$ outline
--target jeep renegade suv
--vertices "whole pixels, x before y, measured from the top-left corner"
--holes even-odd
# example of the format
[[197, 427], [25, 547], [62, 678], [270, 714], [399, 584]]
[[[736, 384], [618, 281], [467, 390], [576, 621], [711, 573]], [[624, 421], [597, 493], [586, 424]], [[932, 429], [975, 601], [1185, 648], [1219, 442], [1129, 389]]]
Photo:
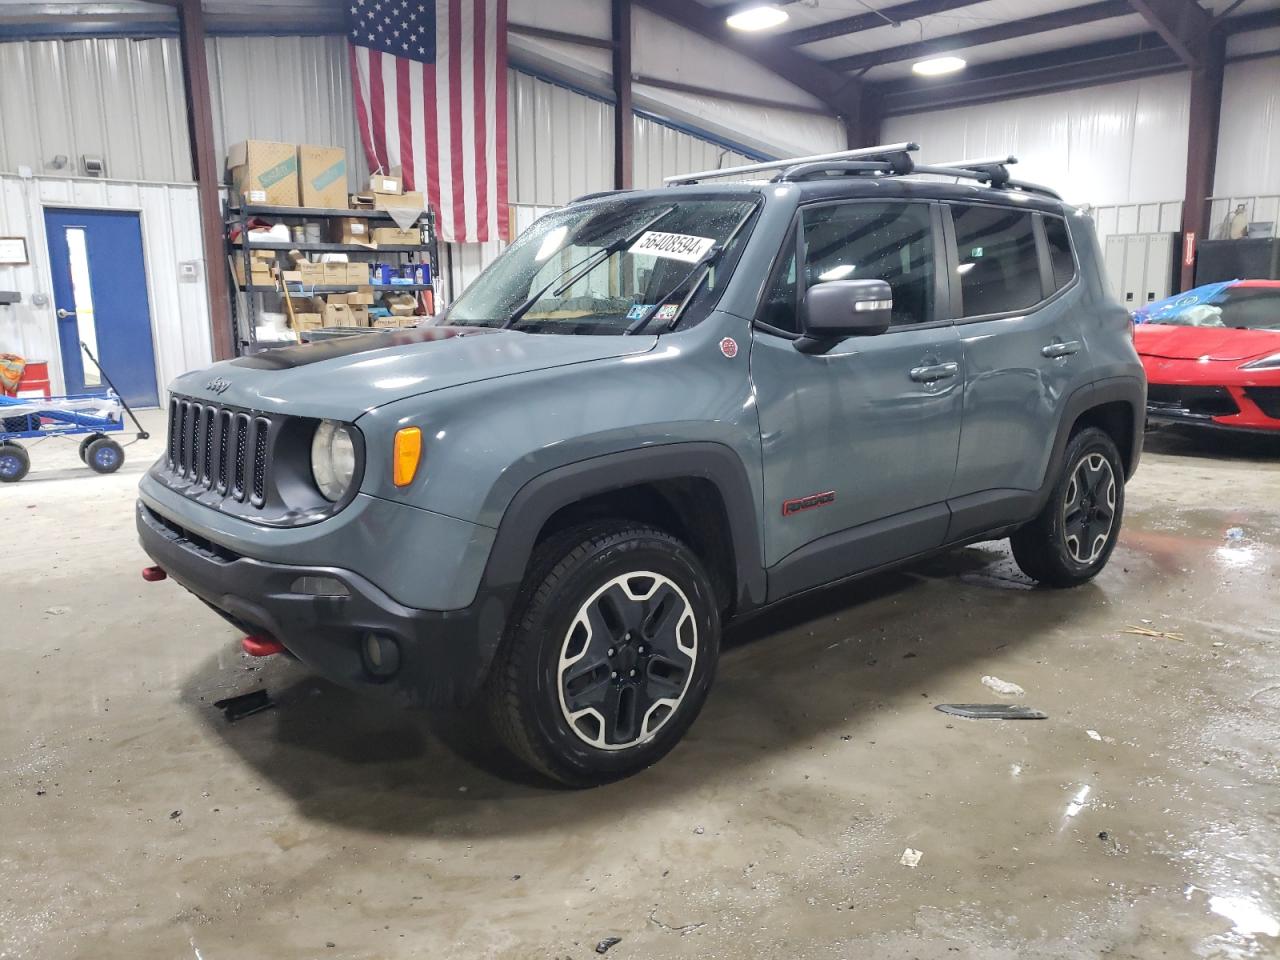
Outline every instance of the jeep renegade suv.
[[142, 480], [136, 518], [143, 546], [161, 569], [245, 632], [339, 683], [415, 704], [480, 702], [511, 752], [546, 775], [577, 786], [635, 773], [667, 753], [694, 721], [713, 681], [722, 625], [770, 603], [958, 545], [1008, 536], [1020, 569], [1045, 586], [1074, 586], [1095, 577], [1112, 552], [1142, 441], [1146, 388], [1127, 313], [1109, 294], [1091, 221], [1044, 189], [1012, 180], [1000, 162], [913, 168], [909, 144], [769, 167], [770, 181], [709, 183], [695, 175], [665, 189], [592, 195], [547, 215], [523, 233], [444, 314], [424, 327], [268, 351], [179, 377], [171, 386], [168, 451]]

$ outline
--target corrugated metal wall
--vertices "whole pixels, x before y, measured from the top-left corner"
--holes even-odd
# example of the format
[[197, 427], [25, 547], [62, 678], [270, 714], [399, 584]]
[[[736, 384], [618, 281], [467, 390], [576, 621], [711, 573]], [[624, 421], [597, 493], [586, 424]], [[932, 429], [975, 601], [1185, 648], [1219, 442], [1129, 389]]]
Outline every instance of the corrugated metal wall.
[[[208, 299], [202, 275], [197, 282], [179, 282], [179, 262], [202, 259], [197, 198], [194, 185], [149, 183], [141, 184], [99, 180], [44, 178], [27, 179], [0, 175], [0, 235], [25, 236], [30, 264], [23, 266], [0, 266], [0, 289], [17, 290], [23, 298], [18, 305], [0, 308], [0, 352], [14, 352], [29, 358], [50, 360], [56, 389], [62, 387], [52, 294], [51, 274], [44, 225], [44, 208], [48, 205], [140, 211], [158, 383], [162, 389], [175, 375], [209, 363]], [[48, 306], [33, 307], [32, 295], [41, 293], [51, 297]]]
[[[78, 175], [81, 154], [105, 157], [108, 177], [132, 180], [169, 181], [189, 180], [192, 174], [187, 132], [185, 102], [177, 39], [101, 39], [0, 42], [0, 171], [13, 172], [22, 164], [38, 174]], [[59, 170], [49, 165], [57, 155], [67, 156], [70, 165]]]
[[341, 36], [311, 36], [307, 37], [216, 37], [207, 42], [216, 155], [222, 162], [229, 144], [252, 138], [344, 147], [348, 154], [349, 185], [355, 190], [369, 175], [356, 124], [346, 39]]
[[752, 162], [751, 158], [709, 141], [698, 138], [669, 126], [644, 117], [635, 117], [635, 155], [633, 173], [635, 187], [640, 188], [655, 188], [663, 186], [663, 177], [680, 173], [734, 166]]
[[613, 105], [512, 69], [509, 73], [508, 137], [510, 201], [519, 205], [561, 206], [577, 196], [612, 187]]

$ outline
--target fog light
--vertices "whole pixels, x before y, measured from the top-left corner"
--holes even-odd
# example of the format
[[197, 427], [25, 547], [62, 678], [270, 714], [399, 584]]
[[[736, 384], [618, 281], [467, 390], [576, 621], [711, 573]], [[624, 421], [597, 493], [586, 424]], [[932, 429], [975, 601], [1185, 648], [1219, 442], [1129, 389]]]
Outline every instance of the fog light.
[[385, 680], [395, 675], [400, 666], [400, 653], [398, 643], [393, 637], [384, 634], [370, 633], [364, 636], [362, 647], [362, 659], [365, 670], [375, 679]]

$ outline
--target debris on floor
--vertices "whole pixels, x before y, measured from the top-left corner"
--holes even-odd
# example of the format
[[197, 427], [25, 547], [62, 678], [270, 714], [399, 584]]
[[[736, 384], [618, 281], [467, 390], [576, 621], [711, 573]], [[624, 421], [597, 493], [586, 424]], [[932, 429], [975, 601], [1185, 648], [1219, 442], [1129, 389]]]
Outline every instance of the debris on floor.
[[924, 852], [908, 847], [906, 847], [899, 861], [901, 865], [913, 868], [919, 865]]
[[1042, 711], [1022, 705], [1006, 704], [996, 704], [964, 703], [962, 704], [937, 704], [935, 709], [946, 714], [972, 719], [1023, 720], [1034, 720], [1047, 719], [1048, 715]]
[[598, 942], [595, 948], [596, 954], [606, 954], [612, 947], [621, 942], [622, 938], [614, 936], [610, 936], [603, 939]]
[[1098, 833], [1098, 839], [1102, 842], [1105, 852], [1111, 856], [1119, 856], [1127, 853], [1127, 848], [1121, 845], [1109, 832], [1104, 830]]
[[1089, 728], [1086, 732], [1090, 739], [1097, 741], [1102, 741], [1102, 737], [1097, 731]]
[[213, 707], [223, 710], [224, 715], [228, 722], [234, 722], [276, 706], [265, 689], [261, 689], [249, 693], [222, 699], [214, 702]]
[[1006, 696], [1021, 696], [1025, 695], [1025, 690], [1015, 683], [1002, 680], [994, 676], [986, 675], [981, 678], [982, 684], [986, 686], [998, 694]]
[[1245, 535], [1244, 530], [1240, 527], [1232, 527], [1227, 530], [1225, 534], [1225, 539], [1230, 540], [1236, 540], [1243, 539]]
[[1179, 642], [1186, 642], [1185, 638], [1179, 634], [1155, 630], [1146, 627], [1128, 624], [1122, 633], [1154, 638], [1173, 640]]

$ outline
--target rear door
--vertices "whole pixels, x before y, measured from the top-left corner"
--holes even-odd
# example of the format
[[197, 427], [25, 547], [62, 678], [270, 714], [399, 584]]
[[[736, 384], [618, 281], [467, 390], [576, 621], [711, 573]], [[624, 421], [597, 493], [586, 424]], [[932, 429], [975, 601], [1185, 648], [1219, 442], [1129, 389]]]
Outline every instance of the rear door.
[[[937, 208], [926, 202], [850, 201], [804, 207], [796, 236], [775, 267], [753, 336], [751, 371], [762, 434], [766, 551], [772, 598], [938, 546], [946, 529], [945, 499], [953, 479], [961, 419], [962, 354], [957, 333], [948, 320]], [[881, 335], [845, 339], [823, 355], [796, 350], [800, 304], [807, 286], [840, 279], [883, 279], [890, 284], [894, 300], [892, 327]]]
[[964, 418], [952, 496], [958, 514], [951, 538], [974, 532], [965, 525], [991, 522], [993, 515], [981, 509], [967, 521], [964, 508], [1005, 499], [1015, 514], [1027, 497], [1018, 494], [1040, 489], [1051, 454], [1064, 397], [1089, 379], [1083, 332], [1076, 318], [1080, 285], [1076, 260], [1063, 218], [1010, 207], [958, 203], [947, 205], [948, 253], [951, 259], [953, 302], [965, 363]]

